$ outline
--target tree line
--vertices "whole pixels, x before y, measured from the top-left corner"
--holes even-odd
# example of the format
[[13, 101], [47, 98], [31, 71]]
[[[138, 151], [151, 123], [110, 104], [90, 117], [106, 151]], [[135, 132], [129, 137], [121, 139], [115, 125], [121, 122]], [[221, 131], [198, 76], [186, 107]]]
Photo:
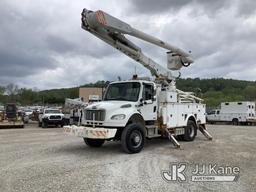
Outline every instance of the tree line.
[[[194, 92], [196, 96], [203, 98], [208, 107], [214, 107], [218, 106], [221, 102], [236, 101], [256, 101], [256, 81], [248, 81], [228, 79], [218, 78], [209, 79], [191, 78], [186, 79], [177, 79], [176, 82], [177, 88], [184, 91]], [[0, 86], [0, 103], [4, 104], [8, 102], [15, 102], [21, 105], [33, 105], [56, 104], [60, 105], [64, 103], [66, 98], [79, 98], [79, 88], [82, 87], [106, 87], [109, 83], [109, 81], [96, 81], [98, 82], [85, 84], [79, 87], [67, 88], [44, 90], [40, 91], [37, 89], [20, 88], [16, 85], [12, 84], [5, 86]]]
[[10, 84], [6, 86], [0, 86], [0, 104], [4, 105], [6, 103], [16, 103], [19, 105], [37, 105], [60, 104], [64, 104], [65, 100], [65, 98], [78, 98], [79, 96], [79, 89], [78, 87], [68, 88], [57, 89], [45, 90], [40, 91], [34, 88], [35, 89], [24, 88], [20, 88], [16, 85], [12, 84]]
[[177, 88], [178, 88], [184, 91], [188, 91], [195, 92], [196, 96], [203, 98], [208, 107], [217, 107], [221, 102], [244, 101], [256, 101], [256, 81], [249, 81], [229, 79], [218, 78], [206, 79], [202, 79], [196, 78], [194, 79], [188, 78], [186, 79], [178, 79], [177, 82]]

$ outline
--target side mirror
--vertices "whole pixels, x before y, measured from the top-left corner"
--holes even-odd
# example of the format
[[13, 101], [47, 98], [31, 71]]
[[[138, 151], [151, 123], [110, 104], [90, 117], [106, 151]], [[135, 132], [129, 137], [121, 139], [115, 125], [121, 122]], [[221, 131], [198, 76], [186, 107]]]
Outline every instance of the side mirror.
[[143, 106], [143, 98], [140, 98], [139, 101], [139, 106], [138, 104], [139, 108], [141, 106]]

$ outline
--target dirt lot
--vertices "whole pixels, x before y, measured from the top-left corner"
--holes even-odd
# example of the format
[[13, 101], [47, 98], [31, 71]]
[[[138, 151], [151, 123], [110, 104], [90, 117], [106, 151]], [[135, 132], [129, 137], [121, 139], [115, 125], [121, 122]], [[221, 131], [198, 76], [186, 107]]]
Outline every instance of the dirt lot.
[[[144, 149], [141, 153], [131, 155], [123, 153], [120, 147], [120, 143], [114, 142], [106, 142], [102, 148], [94, 149], [87, 147], [81, 138], [72, 137], [64, 135], [61, 128], [51, 128], [45, 129], [39, 128], [34, 124], [30, 124], [24, 129], [4, 129], [0, 130], [0, 191], [6, 192], [13, 191], [126, 191], [256, 191], [256, 126], [208, 125], [208, 129], [214, 137], [214, 141], [207, 141], [199, 132], [195, 142], [181, 142], [182, 150], [175, 149], [168, 140], [156, 139], [147, 141]], [[177, 182], [167, 182], [162, 179], [160, 171], [169, 169], [169, 165], [174, 162], [188, 162], [188, 171], [196, 164], [209, 163], [221, 165], [240, 166], [240, 174], [237, 182], [193, 182], [189, 180], [181, 183]]]

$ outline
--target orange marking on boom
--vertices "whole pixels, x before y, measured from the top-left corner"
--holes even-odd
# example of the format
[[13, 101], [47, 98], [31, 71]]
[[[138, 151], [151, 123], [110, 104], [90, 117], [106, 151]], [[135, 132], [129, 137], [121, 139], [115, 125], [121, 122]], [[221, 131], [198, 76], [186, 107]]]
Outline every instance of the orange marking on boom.
[[108, 24], [107, 23], [103, 12], [99, 10], [97, 11], [96, 12], [96, 17], [99, 23], [100, 23], [104, 25]]

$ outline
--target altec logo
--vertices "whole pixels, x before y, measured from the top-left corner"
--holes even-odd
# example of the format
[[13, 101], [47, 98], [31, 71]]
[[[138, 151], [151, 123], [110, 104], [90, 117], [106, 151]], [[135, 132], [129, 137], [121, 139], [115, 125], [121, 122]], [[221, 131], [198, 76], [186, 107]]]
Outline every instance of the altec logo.
[[[216, 164], [191, 164], [188, 166], [192, 167], [191, 175], [190, 180], [194, 182], [230, 182], [237, 181], [239, 177], [240, 169], [239, 167], [235, 166], [219, 166]], [[168, 182], [173, 181], [177, 181], [182, 182], [187, 180], [187, 177], [185, 173], [188, 163], [171, 163], [170, 166], [169, 170], [165, 170], [161, 172], [161, 175], [164, 180]]]

